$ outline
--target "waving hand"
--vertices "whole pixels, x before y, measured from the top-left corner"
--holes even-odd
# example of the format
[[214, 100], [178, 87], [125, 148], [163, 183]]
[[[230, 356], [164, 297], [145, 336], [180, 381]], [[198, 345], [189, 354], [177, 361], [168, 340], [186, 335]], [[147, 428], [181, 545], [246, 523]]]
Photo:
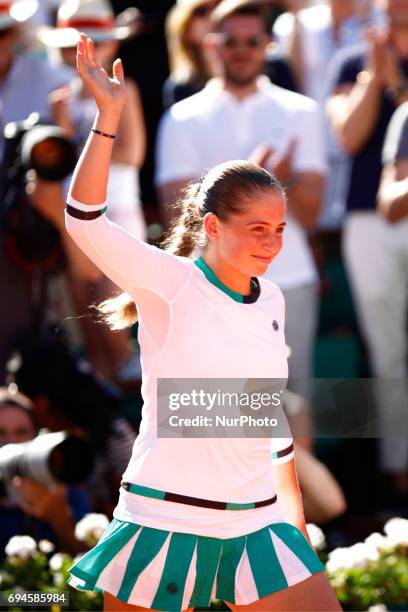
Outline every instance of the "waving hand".
[[113, 75], [111, 79], [104, 68], [97, 63], [93, 41], [84, 34], [81, 34], [77, 49], [77, 68], [83, 82], [95, 100], [98, 107], [99, 111], [115, 111], [120, 114], [125, 103], [126, 95], [123, 66], [120, 59], [116, 59], [113, 65]]

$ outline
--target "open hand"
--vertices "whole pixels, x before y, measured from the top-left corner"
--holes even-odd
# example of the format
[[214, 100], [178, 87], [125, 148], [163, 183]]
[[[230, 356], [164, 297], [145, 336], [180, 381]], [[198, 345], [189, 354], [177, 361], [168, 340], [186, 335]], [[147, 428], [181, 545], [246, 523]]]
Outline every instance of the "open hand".
[[98, 107], [99, 111], [114, 111], [120, 114], [125, 103], [126, 97], [126, 90], [122, 63], [120, 59], [116, 59], [113, 65], [113, 75], [111, 79], [105, 70], [96, 60], [95, 50], [93, 41], [81, 32], [77, 50], [77, 68], [80, 76], [83, 82], [95, 100]]
[[249, 161], [262, 167], [273, 174], [284, 186], [288, 184], [292, 178], [293, 168], [293, 157], [296, 147], [296, 140], [292, 140], [289, 144], [286, 152], [282, 155], [278, 155], [271, 147], [265, 146], [259, 146], [253, 151], [249, 157]]

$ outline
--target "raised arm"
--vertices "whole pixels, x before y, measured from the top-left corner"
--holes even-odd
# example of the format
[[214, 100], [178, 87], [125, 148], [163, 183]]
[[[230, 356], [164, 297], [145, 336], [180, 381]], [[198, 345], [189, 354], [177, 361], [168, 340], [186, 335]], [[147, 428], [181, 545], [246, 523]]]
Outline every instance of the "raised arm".
[[[96, 101], [98, 111], [93, 127], [99, 131], [115, 136], [118, 128], [120, 118], [126, 99], [126, 93], [123, 68], [121, 60], [117, 58], [113, 65], [113, 78], [109, 78], [106, 72], [96, 61], [94, 46], [92, 40], [81, 33], [77, 51], [77, 68], [82, 80]], [[114, 139], [91, 132], [74, 172], [70, 193], [74, 199], [84, 204], [94, 205], [105, 202], [108, 177]]]
[[98, 109], [93, 128], [101, 133], [91, 132], [74, 172], [69, 194], [66, 218], [66, 225], [68, 232], [84, 253], [118, 286], [139, 301], [146, 290], [170, 301], [176, 296], [186, 281], [191, 269], [186, 260], [169, 254], [162, 250], [147, 244], [133, 236], [124, 229], [109, 221], [105, 213], [105, 205], [109, 167], [111, 161], [114, 138], [109, 136], [115, 136], [126, 97], [123, 69], [120, 59], [115, 61], [113, 67], [113, 77], [109, 78], [106, 72], [96, 61], [93, 42], [81, 33], [77, 55], [77, 64], [79, 73], [85, 85], [95, 99]]

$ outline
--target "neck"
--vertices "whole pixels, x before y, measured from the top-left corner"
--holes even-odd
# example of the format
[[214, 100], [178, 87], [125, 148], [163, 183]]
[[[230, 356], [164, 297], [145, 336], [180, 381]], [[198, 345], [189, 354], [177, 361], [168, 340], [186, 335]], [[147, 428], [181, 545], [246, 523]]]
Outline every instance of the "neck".
[[229, 92], [235, 97], [239, 99], [243, 99], [249, 95], [256, 92], [258, 89], [258, 85], [256, 80], [254, 80], [249, 83], [245, 85], [239, 84], [232, 82], [226, 78], [223, 78], [223, 89]]
[[251, 291], [251, 277], [244, 274], [223, 260], [216, 254], [209, 251], [203, 254], [202, 258], [207, 265], [222, 283], [231, 290], [242, 295], [249, 295]]

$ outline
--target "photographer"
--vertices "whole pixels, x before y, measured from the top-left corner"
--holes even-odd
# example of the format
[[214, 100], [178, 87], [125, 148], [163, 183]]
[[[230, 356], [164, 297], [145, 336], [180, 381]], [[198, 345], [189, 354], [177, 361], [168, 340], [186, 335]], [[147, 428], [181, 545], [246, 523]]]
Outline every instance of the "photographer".
[[[0, 497], [0, 557], [9, 539], [16, 534], [30, 535], [37, 540], [46, 539], [54, 543], [62, 550], [72, 554], [86, 550], [84, 544], [76, 539], [74, 533], [75, 523], [91, 510], [87, 495], [77, 487], [60, 484], [53, 487], [47, 487], [30, 478], [15, 476], [10, 483], [0, 483], [3, 485]], [[24, 443], [34, 439], [37, 435], [30, 399], [19, 393], [12, 393], [3, 387], [0, 391], [0, 445]]]
[[[49, 63], [37, 59], [19, 49], [24, 46], [25, 40], [21, 24], [31, 17], [36, 7], [36, 3], [23, 1], [0, 1], [0, 161], [3, 155], [3, 128], [8, 122], [24, 120], [33, 112], [37, 112], [46, 119], [49, 115], [48, 110], [48, 96], [51, 91], [67, 82], [67, 74], [60, 69], [53, 68]], [[4, 372], [5, 362], [10, 352], [15, 346], [16, 338], [34, 325], [36, 313], [35, 296], [38, 292], [38, 278], [24, 270], [6, 248], [4, 242], [4, 217], [2, 213], [0, 220], [0, 290], [4, 294], [7, 290], [7, 299], [1, 301], [0, 315], [0, 385], [4, 381]], [[4, 187], [4, 172], [0, 172], [0, 192]], [[0, 204], [3, 213], [3, 200]]]
[[20, 351], [21, 363], [17, 365], [13, 373], [19, 389], [27, 395], [33, 403], [34, 418], [38, 426], [45, 427], [50, 431], [64, 430], [74, 435], [82, 436], [89, 441], [96, 455], [93, 471], [84, 484], [91, 498], [93, 511], [102, 512], [109, 516], [112, 512], [123, 472], [130, 458], [136, 435], [128, 422], [120, 413], [122, 397], [100, 381], [86, 362], [79, 362], [63, 343], [52, 340], [43, 340], [26, 346]]

